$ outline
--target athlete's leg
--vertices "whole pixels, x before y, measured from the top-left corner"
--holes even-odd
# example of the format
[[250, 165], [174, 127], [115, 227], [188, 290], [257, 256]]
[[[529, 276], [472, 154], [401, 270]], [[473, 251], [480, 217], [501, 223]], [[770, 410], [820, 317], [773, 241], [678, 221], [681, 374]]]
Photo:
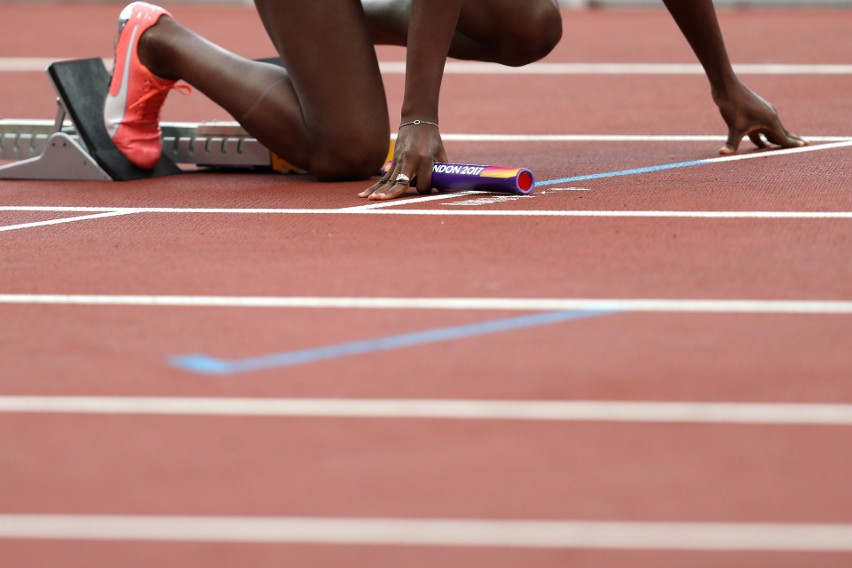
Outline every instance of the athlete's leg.
[[[524, 65], [540, 59], [549, 53], [562, 37], [562, 20], [557, 0], [467, 0], [463, 5], [456, 34], [450, 49], [451, 58], [496, 62], [513, 66]], [[411, 0], [361, 0], [369, 20], [374, 42], [378, 44], [405, 45]]]
[[164, 17], [141, 38], [139, 59], [157, 75], [188, 82], [224, 108], [254, 137], [284, 159], [325, 179], [363, 179], [376, 172], [387, 153], [389, 130], [387, 106], [377, 62], [363, 11], [358, 0], [256, 0], [258, 12], [287, 69], [245, 59], [220, 48], [170, 18]]

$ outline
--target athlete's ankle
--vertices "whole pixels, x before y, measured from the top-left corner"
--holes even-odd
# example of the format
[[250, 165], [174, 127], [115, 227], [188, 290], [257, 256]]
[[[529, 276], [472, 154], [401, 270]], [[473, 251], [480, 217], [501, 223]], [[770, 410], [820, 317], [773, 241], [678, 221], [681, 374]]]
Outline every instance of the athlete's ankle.
[[162, 79], [176, 81], [181, 77], [171, 68], [172, 58], [168, 52], [170, 44], [168, 40], [172, 29], [176, 22], [166, 14], [159, 18], [158, 22], [146, 30], [139, 39], [138, 50], [139, 61], [156, 76]]

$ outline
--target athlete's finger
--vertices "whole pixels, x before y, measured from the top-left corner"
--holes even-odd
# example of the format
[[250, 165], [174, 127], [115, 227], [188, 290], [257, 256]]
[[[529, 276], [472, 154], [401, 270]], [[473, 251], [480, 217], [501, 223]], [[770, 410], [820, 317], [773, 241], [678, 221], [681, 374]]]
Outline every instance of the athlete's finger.
[[411, 181], [411, 176], [402, 172], [400, 168], [400, 171], [394, 175], [380, 188], [369, 195], [369, 199], [374, 200], [386, 200], [395, 198], [404, 194], [409, 190]]
[[431, 194], [433, 190], [431, 182], [431, 174], [433, 163], [431, 162], [422, 163], [418, 169], [417, 175], [415, 181], [418, 194], [423, 195]]
[[759, 148], [767, 148], [768, 146], [767, 142], [763, 138], [762, 131], [753, 131], [748, 134], [751, 141]]
[[745, 131], [736, 129], [730, 129], [729, 132], [726, 143], [718, 152], [722, 155], [732, 155], [736, 152], [745, 133]]
[[399, 170], [399, 167], [394, 164], [392, 164], [390, 168], [383, 174], [377, 182], [365, 190], [359, 193], [358, 196], [364, 198], [368, 197], [380, 189], [386, 186], [390, 182], [391, 176]]
[[804, 139], [786, 130], [780, 122], [772, 129], [764, 129], [764, 134], [770, 142], [783, 148], [792, 148], [805, 146], [809, 143]]

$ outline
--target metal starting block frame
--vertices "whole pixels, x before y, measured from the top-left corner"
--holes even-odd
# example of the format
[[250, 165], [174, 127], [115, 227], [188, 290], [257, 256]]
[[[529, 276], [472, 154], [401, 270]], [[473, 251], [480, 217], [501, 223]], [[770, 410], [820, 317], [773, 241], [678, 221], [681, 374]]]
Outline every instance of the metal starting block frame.
[[160, 163], [152, 170], [140, 169], [126, 159], [113, 144], [103, 123], [103, 107], [109, 83], [109, 75], [101, 59], [86, 59], [54, 63], [47, 69], [57, 94], [57, 110], [54, 120], [26, 120], [0, 119], [0, 160], [12, 162], [0, 165], [0, 179], [61, 180], [85, 180], [100, 181], [141, 179], [177, 174], [183, 171], [177, 164], [206, 168], [296, 170], [280, 160], [235, 122], [161, 123], [163, 151]]

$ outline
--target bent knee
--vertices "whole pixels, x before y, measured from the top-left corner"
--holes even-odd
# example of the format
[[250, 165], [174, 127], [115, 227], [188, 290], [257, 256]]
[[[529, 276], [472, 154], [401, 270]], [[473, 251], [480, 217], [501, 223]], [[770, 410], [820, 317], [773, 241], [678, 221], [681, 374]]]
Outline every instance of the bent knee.
[[346, 181], [365, 180], [375, 175], [380, 171], [388, 152], [390, 139], [388, 135], [368, 137], [362, 136], [338, 137], [318, 143], [311, 159], [310, 172], [315, 175], [322, 181]]
[[528, 4], [524, 15], [513, 23], [508, 34], [504, 36], [506, 44], [502, 50], [506, 59], [500, 63], [511, 66], [522, 66], [540, 60], [551, 52], [561, 39], [563, 33], [561, 12], [557, 3], [552, 0], [539, 0]]

